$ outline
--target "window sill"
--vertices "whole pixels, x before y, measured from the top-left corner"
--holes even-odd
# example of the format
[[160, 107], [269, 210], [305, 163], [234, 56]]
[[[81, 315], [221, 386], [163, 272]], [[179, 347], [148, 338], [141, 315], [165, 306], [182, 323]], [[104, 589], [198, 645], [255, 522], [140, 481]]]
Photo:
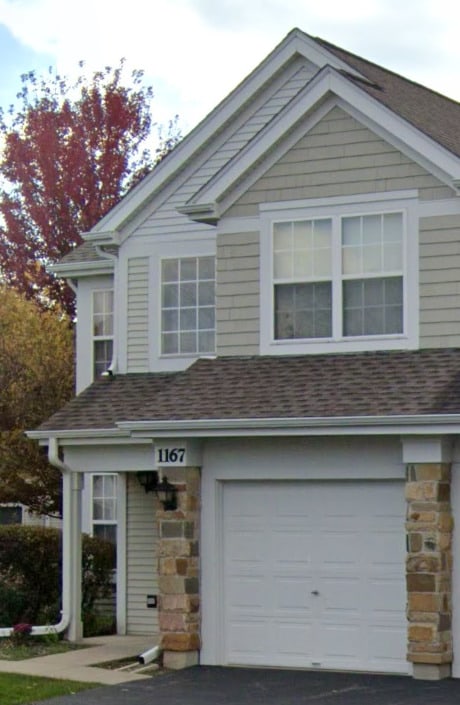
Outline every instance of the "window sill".
[[260, 354], [267, 355], [294, 355], [317, 354], [376, 351], [381, 350], [399, 350], [416, 349], [419, 341], [406, 335], [395, 335], [393, 336], [365, 336], [348, 339], [337, 340], [331, 339], [304, 340], [298, 339], [261, 341]]

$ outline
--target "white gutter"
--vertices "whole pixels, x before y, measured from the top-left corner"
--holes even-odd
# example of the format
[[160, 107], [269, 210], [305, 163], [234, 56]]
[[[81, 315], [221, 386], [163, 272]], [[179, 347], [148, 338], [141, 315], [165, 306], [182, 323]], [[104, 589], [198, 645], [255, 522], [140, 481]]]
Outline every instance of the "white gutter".
[[[437, 415], [328, 417], [259, 418], [170, 420], [123, 421], [118, 423], [116, 429], [65, 429], [57, 431], [62, 442], [81, 444], [89, 442], [93, 445], [104, 444], [141, 442], [154, 434], [159, 438], [177, 437], [179, 433], [185, 437], [250, 436], [283, 435], [377, 435], [389, 435], [397, 433], [426, 434], [428, 425], [432, 435], [460, 434], [460, 414]], [[52, 437], [52, 431], [27, 431], [27, 436], [43, 443]]]
[[49, 269], [54, 273], [60, 277], [81, 276], [87, 276], [101, 274], [111, 273], [113, 270], [112, 264], [108, 260], [104, 259], [103, 261], [99, 260], [94, 260], [79, 262], [58, 263], [54, 265], [50, 265]]
[[428, 425], [433, 434], [460, 433], [460, 414], [445, 414], [444, 415], [370, 416], [336, 417], [319, 417], [224, 419], [209, 419], [142, 421], [130, 421], [120, 422], [116, 425], [123, 431], [127, 431], [134, 437], [153, 432], [171, 436], [176, 434], [214, 436], [221, 434], [228, 434], [249, 436], [254, 435], [271, 435], [300, 434], [323, 435], [333, 433], [337, 435], [364, 434], [386, 434], [398, 432], [425, 433]]
[[[66, 630], [70, 622], [69, 596], [63, 585], [61, 620], [56, 624], [52, 625], [32, 626], [31, 635], [36, 636], [60, 633]], [[70, 469], [58, 458], [58, 446], [57, 439], [50, 438], [49, 443], [48, 458], [50, 463], [61, 471], [63, 475], [70, 473]], [[0, 637], [10, 637], [14, 632], [14, 627], [8, 628], [0, 628]], [[68, 548], [65, 536], [63, 534], [63, 555]], [[64, 570], [64, 559], [63, 561], [63, 572]]]

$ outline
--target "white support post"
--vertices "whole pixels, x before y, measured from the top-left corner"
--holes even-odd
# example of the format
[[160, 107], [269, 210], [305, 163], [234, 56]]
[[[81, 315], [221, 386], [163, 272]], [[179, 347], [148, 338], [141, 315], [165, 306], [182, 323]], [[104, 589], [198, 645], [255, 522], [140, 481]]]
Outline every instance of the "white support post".
[[62, 559], [63, 581], [63, 612], [69, 614], [69, 626], [67, 632], [67, 639], [72, 642], [79, 641], [83, 635], [81, 613], [82, 552], [81, 525], [81, 493], [84, 479], [80, 473], [66, 471], [63, 475], [63, 554]]

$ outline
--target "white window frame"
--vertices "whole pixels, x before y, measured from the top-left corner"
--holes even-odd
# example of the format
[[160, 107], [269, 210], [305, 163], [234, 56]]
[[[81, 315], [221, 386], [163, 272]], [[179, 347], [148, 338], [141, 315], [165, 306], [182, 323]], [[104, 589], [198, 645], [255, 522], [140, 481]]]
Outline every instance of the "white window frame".
[[[118, 532], [119, 510], [119, 493], [118, 486], [119, 482], [118, 473], [92, 473], [90, 476], [91, 480], [90, 491], [90, 531], [92, 536], [96, 535], [94, 530], [95, 526], [114, 526], [116, 539], [115, 545], [117, 548], [118, 542]], [[109, 499], [115, 499], [115, 515], [113, 519], [95, 519], [94, 514], [94, 485], [96, 478], [108, 478], [106, 477], [114, 478], [114, 494], [109, 497], [102, 496], [102, 500]]]
[[[96, 378], [95, 371], [95, 365], [96, 361], [95, 356], [95, 344], [98, 342], [112, 342], [112, 356], [113, 358], [114, 335], [114, 323], [115, 311], [114, 298], [115, 294], [113, 286], [112, 288], [103, 288], [93, 289], [91, 295], [91, 376], [93, 380]], [[112, 333], [103, 335], [94, 335], [94, 318], [97, 313], [95, 310], [95, 299], [96, 295], [108, 295], [112, 295], [113, 308], [112, 309]], [[110, 361], [108, 366], [110, 366], [112, 361]]]
[[[260, 301], [261, 319], [260, 354], [294, 354], [402, 349], [413, 349], [418, 346], [419, 330], [418, 295], [419, 264], [418, 249], [418, 192], [414, 190], [379, 194], [367, 194], [357, 197], [332, 198], [325, 200], [299, 201], [265, 204], [260, 205], [261, 238]], [[347, 216], [379, 215], [401, 211], [403, 218], [403, 314], [404, 329], [402, 334], [368, 335], [349, 337], [342, 336], [342, 307], [341, 218]], [[330, 338], [302, 339], [275, 339], [274, 334], [273, 227], [273, 222], [316, 219], [331, 218], [333, 222], [332, 280], [334, 293], [332, 305], [333, 333]]]
[[[200, 254], [186, 255], [178, 254], [175, 256], [164, 256], [159, 259], [159, 269], [160, 273], [159, 280], [159, 338], [158, 342], [159, 348], [159, 357], [164, 359], [173, 358], [197, 358], [201, 356], [215, 355], [216, 343], [216, 293], [215, 289], [216, 285], [216, 258], [215, 254]], [[162, 324], [162, 318], [163, 312], [162, 299], [163, 287], [162, 268], [163, 262], [170, 260], [176, 260], [179, 262], [186, 259], [194, 259], [198, 261], [207, 258], [212, 258], [214, 261], [214, 301], [214, 350], [199, 352], [201, 351], [188, 352], [166, 353], [162, 351], [162, 337], [163, 333]], [[180, 316], [181, 307], [178, 305], [177, 310]], [[194, 331], [196, 335], [199, 331], [197, 327]], [[180, 335], [181, 330], [179, 326], [178, 331], [178, 335]], [[199, 311], [199, 305], [195, 308]], [[196, 283], [200, 280], [196, 278]]]

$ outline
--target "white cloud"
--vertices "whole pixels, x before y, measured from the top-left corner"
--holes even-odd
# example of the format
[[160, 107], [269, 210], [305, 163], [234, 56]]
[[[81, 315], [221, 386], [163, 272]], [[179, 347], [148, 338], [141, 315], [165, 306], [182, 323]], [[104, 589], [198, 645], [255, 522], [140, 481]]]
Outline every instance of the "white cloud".
[[126, 57], [129, 68], [144, 68], [147, 82], [152, 84], [156, 95], [154, 106], [158, 120], [164, 122], [177, 112], [183, 125], [191, 127], [222, 98], [296, 25], [312, 35], [317, 35], [459, 99], [460, 48], [457, 36], [460, 11], [458, 0], [358, 0], [328, 0], [327, 4], [312, 0], [162, 0], [42, 0], [0, 0], [0, 19], [26, 46], [55, 57], [57, 69], [69, 75], [77, 74], [77, 62], [83, 58], [91, 70], [116, 64], [122, 56]]

